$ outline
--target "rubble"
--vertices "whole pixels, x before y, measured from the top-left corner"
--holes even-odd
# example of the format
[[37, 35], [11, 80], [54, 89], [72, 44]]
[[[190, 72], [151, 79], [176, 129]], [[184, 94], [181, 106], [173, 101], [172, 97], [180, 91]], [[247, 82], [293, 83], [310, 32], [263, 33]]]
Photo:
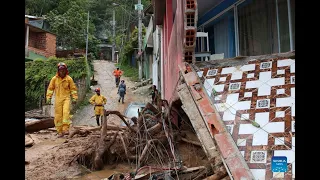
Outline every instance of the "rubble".
[[41, 130], [50, 128], [54, 127], [54, 118], [52, 117], [46, 116], [42, 114], [41, 115], [41, 110], [35, 110], [31, 111], [25, 112], [25, 131], [28, 133], [36, 132]]
[[[113, 174], [109, 179], [116, 179], [123, 175], [127, 179], [168, 179], [200, 179], [222, 177], [226, 173], [217, 173], [220, 171], [225, 171], [223, 163], [218, 159], [208, 158], [194, 128], [182, 105], [169, 105], [166, 100], [160, 100], [156, 106], [148, 103], [138, 116], [130, 119], [121, 114], [124, 111], [119, 108], [113, 108], [120, 111], [105, 111], [103, 118], [101, 127], [85, 125], [71, 126], [69, 135], [62, 138], [57, 138], [55, 127], [48, 128], [44, 126], [37, 131], [26, 135], [26, 168], [26, 179], [62, 179], [78, 177], [89, 176], [102, 171], [113, 171], [116, 166], [121, 165], [120, 167], [132, 167]], [[151, 78], [147, 84], [145, 84], [148, 80], [135, 84], [141, 87], [136, 89], [135, 94], [143, 94], [138, 101], [144, 100], [151, 91], [152, 83]], [[40, 116], [41, 111], [26, 112], [26, 118], [27, 124], [38, 124], [42, 121], [53, 117]], [[172, 111], [178, 112], [180, 118], [178, 124], [172, 121]], [[128, 122], [134, 121], [134, 124], [130, 126]], [[125, 122], [124, 128], [119, 121]], [[102, 176], [101, 179], [109, 177], [110, 175]]]
[[[190, 139], [178, 129], [173, 127], [170, 123], [167, 102], [163, 99], [162, 104], [166, 109], [162, 112], [149, 103], [146, 106], [139, 114], [139, 117], [130, 119], [135, 123], [129, 126], [129, 119], [117, 111], [105, 111], [102, 127], [73, 127], [73, 130], [69, 137], [70, 138], [81, 136], [95, 136], [99, 137], [80, 152], [76, 154], [68, 164], [70, 166], [75, 163], [79, 163], [92, 171], [101, 170], [107, 164], [114, 164], [119, 160], [125, 162], [137, 164], [136, 172], [127, 172], [137, 179], [153, 176], [158, 178], [167, 176], [174, 177], [178, 176], [194, 179], [199, 179], [214, 175], [214, 171], [208, 161], [206, 166], [192, 167], [184, 166], [178, 151], [182, 148], [177, 148], [177, 144], [184, 143], [194, 146], [201, 149], [201, 142]], [[116, 127], [109, 124], [107, 118], [112, 114], [117, 115], [126, 125], [126, 127]], [[224, 176], [225, 172], [212, 177], [212, 179]], [[162, 161], [162, 166], [157, 165], [157, 161]], [[142, 169], [148, 168], [147, 175]], [[219, 167], [224, 167], [221, 163]]]
[[26, 134], [25, 137], [25, 146], [32, 146], [34, 142], [34, 141], [29, 134]]
[[135, 90], [139, 88], [140, 87], [146, 86], [150, 84], [152, 84], [152, 82], [153, 82], [151, 78], [150, 79], [144, 80], [143, 80], [140, 82], [136, 82], [134, 87], [130, 88], [133, 90]]

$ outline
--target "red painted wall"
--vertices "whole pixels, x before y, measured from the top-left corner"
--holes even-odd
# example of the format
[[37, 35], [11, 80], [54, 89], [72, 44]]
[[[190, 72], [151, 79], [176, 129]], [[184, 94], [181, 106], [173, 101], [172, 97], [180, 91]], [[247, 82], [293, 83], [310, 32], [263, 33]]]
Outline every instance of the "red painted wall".
[[183, 62], [183, 46], [184, 24], [184, 1], [177, 1], [177, 5], [176, 14], [174, 22], [173, 21], [172, 4], [172, 0], [166, 0], [166, 14], [164, 18], [164, 23], [163, 32], [164, 36], [162, 40], [163, 40], [164, 44], [163, 55], [163, 61], [164, 59], [163, 68], [164, 92], [164, 97], [170, 104], [175, 91], [174, 91], [176, 86], [179, 79], [179, 70], [178, 65]]

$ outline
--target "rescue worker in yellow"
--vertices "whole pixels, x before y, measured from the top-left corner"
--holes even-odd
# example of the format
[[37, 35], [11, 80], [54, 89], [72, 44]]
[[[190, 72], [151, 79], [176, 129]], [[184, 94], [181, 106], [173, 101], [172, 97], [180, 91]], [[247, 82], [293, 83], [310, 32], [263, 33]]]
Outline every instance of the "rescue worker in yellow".
[[[106, 97], [105, 97], [102, 95], [100, 95], [100, 88], [96, 88], [95, 90], [96, 94], [91, 97], [89, 101], [92, 105], [94, 105], [95, 114], [98, 127], [99, 125], [100, 127], [99, 121], [100, 117], [104, 115], [104, 105], [105, 105], [107, 101]], [[101, 123], [102, 125], [102, 122]]]
[[69, 134], [69, 127], [71, 123], [70, 118], [70, 96], [72, 96], [72, 103], [75, 104], [78, 98], [77, 89], [77, 88], [72, 78], [68, 75], [68, 71], [67, 66], [65, 63], [60, 62], [57, 66], [58, 71], [57, 73], [51, 80], [47, 90], [46, 99], [48, 104], [51, 104], [51, 101], [53, 93], [55, 92], [55, 101], [54, 105], [55, 110], [54, 121], [55, 126], [58, 133], [58, 137], [62, 137]]

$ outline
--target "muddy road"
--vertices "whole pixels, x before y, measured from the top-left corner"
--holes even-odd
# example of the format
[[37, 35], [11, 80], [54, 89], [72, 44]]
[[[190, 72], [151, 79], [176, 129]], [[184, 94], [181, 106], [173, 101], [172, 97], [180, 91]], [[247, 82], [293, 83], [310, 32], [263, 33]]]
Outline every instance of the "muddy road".
[[[91, 180], [100, 180], [108, 177], [114, 173], [122, 173], [131, 172], [136, 168], [136, 164], [123, 162], [118, 162], [114, 164], [104, 166], [103, 170], [92, 172], [84, 166], [74, 161], [74, 157], [79, 154], [88, 150], [93, 143], [98, 141], [100, 137], [99, 133], [83, 136], [75, 136], [71, 138], [58, 138], [54, 129], [49, 129], [29, 134], [34, 142], [33, 146], [25, 148], [25, 180], [64, 180], [68, 179]], [[125, 110], [130, 102], [140, 102], [145, 103], [149, 102], [151, 98], [147, 89], [151, 84], [138, 89], [145, 89], [139, 93], [133, 93], [131, 88], [135, 86], [135, 82], [131, 82], [128, 78], [122, 76], [127, 86], [127, 91], [124, 104], [118, 102], [118, 97], [117, 90], [112, 72], [115, 68], [115, 64], [107, 61], [100, 61], [98, 60], [93, 63], [95, 71], [93, 76], [99, 83], [92, 87], [88, 97], [91, 97], [94, 93], [94, 89], [98, 86], [101, 90], [101, 94], [107, 98], [106, 110], [113, 110], [118, 111], [124, 114]], [[201, 147], [179, 142], [177, 146], [184, 167], [193, 167], [202, 166], [208, 163], [206, 156]], [[94, 116], [93, 106], [89, 104], [77, 110], [72, 119], [72, 126], [78, 126], [82, 125], [93, 126], [97, 126]], [[198, 141], [197, 137], [194, 133], [191, 125], [186, 124], [185, 138], [192, 140]], [[115, 115], [110, 115], [107, 120], [108, 124], [118, 125], [122, 124], [120, 118]], [[171, 157], [165, 155], [159, 159], [165, 160]], [[184, 179], [190, 179], [189, 177]]]
[[[57, 138], [56, 132], [48, 130], [42, 130], [38, 132], [30, 134], [35, 143], [32, 147], [26, 148], [25, 153], [25, 159], [29, 164], [25, 166], [25, 179], [32, 180], [59, 179], [67, 179], [75, 177], [82, 177], [83, 173], [87, 175], [88, 171], [85, 167], [72, 165], [68, 167], [67, 162], [71, 160], [73, 156], [86, 147], [86, 145], [91, 143], [93, 139], [89, 137], [75, 137], [71, 139], [63, 138]], [[118, 96], [114, 78], [112, 74], [113, 70], [116, 68], [113, 62], [97, 60], [93, 62], [95, 72], [94, 73], [94, 79], [98, 81], [98, 84], [92, 87], [91, 86], [92, 92], [89, 93], [89, 97], [94, 94], [94, 89], [98, 86], [101, 90], [101, 94], [107, 98], [107, 103], [104, 108], [107, 110], [116, 110], [124, 113], [125, 110], [130, 102], [147, 102], [151, 98], [147, 95], [133, 94], [131, 88], [134, 86], [135, 82], [131, 82], [128, 78], [122, 76], [122, 78], [125, 82], [127, 86], [127, 93], [125, 97], [125, 103], [123, 104], [118, 102]], [[72, 118], [72, 125], [76, 126], [80, 125], [97, 126], [95, 118], [91, 118], [94, 114], [93, 106], [89, 104], [89, 105], [83, 107], [74, 114]], [[107, 123], [118, 125], [122, 122], [116, 115], [110, 115]], [[91, 175], [91, 178], [84, 178], [87, 179], [96, 179], [97, 175]]]
[[[131, 90], [135, 83], [123, 76], [120, 78], [124, 80], [127, 87], [127, 93], [125, 97], [125, 103], [123, 104], [118, 102], [119, 95], [117, 94], [117, 90], [114, 77], [112, 73], [114, 69], [116, 69], [114, 63], [107, 61], [102, 61], [98, 60], [93, 63], [95, 72], [94, 73], [94, 79], [98, 81], [98, 84], [92, 87], [92, 93], [89, 94], [94, 96], [94, 89], [98, 87], [101, 89], [101, 94], [107, 98], [107, 103], [105, 106], [105, 110], [116, 110], [124, 113], [125, 110], [130, 102], [149, 102], [150, 97], [146, 95], [143, 96], [138, 94], [133, 94]], [[94, 115], [93, 106], [89, 104], [88, 106], [83, 107], [74, 114], [73, 119], [73, 125], [77, 126], [78, 125], [84, 125], [97, 126], [96, 121]], [[118, 120], [114, 121], [113, 118], [115, 116], [111, 116], [107, 121], [116, 124], [120, 123]]]

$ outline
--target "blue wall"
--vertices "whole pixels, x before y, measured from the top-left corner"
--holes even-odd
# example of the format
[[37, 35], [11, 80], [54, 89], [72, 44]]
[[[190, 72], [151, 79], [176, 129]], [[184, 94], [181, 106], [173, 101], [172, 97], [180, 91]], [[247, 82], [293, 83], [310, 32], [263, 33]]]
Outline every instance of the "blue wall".
[[221, 3], [201, 17], [200, 17], [198, 22], [198, 26], [200, 26], [207, 21], [213, 17], [220, 13], [227, 8], [232, 5], [239, 0], [225, 0], [221, 2]]

